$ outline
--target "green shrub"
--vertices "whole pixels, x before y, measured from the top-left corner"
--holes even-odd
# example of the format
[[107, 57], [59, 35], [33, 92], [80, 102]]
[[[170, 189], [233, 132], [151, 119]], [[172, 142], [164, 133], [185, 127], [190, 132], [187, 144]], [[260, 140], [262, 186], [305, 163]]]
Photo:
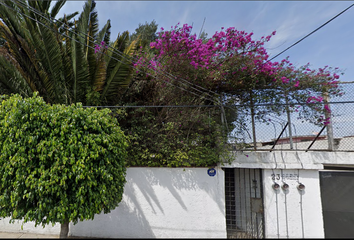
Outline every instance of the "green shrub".
[[220, 157], [226, 148], [222, 145], [222, 133], [219, 126], [212, 118], [208, 117], [208, 112], [203, 112], [200, 110], [196, 113], [196, 109], [185, 109], [181, 111], [180, 109], [169, 109], [169, 114], [174, 116], [171, 118], [164, 117], [163, 121], [159, 120], [157, 114], [152, 110], [144, 108], [138, 108], [127, 111], [125, 110], [119, 110], [117, 114], [120, 123], [124, 131], [130, 142], [128, 149], [127, 166], [137, 167], [209, 167], [216, 166], [220, 161]]
[[94, 108], [84, 108], [79, 104], [69, 106], [59, 105], [48, 105], [36, 94], [30, 98], [24, 99], [18, 95], [14, 95], [1, 103], [0, 110], [0, 217], [11, 217], [11, 223], [16, 219], [24, 219], [24, 223], [28, 221], [35, 221], [36, 226], [42, 224], [43, 228], [48, 223], [67, 223], [71, 220], [75, 225], [79, 220], [93, 219], [94, 215], [102, 212], [107, 213], [116, 208], [122, 199], [124, 189], [126, 169], [125, 162], [127, 155], [127, 140], [120, 128], [116, 119], [111, 116], [108, 109], [98, 110]]

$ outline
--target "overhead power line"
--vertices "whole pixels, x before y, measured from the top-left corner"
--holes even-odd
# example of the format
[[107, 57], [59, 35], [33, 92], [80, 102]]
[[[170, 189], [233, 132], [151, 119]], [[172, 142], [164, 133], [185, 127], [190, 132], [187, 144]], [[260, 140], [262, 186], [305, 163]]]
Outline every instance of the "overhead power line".
[[[213, 91], [209, 90], [197, 85], [190, 82], [184, 79], [175, 77], [171, 74], [167, 75], [163, 71], [155, 69], [155, 73], [160, 74], [173, 80], [170, 82], [163, 79], [161, 80], [168, 84], [195, 95], [199, 98], [201, 98], [201, 95], [190, 91], [182, 87], [176, 85], [171, 82], [174, 80], [180, 80], [180, 83], [194, 90], [196, 90], [203, 95], [206, 94], [209, 96], [202, 96], [206, 99], [220, 106], [222, 112], [221, 117], [226, 124], [227, 122], [225, 114], [224, 107], [222, 103], [221, 95]], [[19, 11], [11, 7], [0, 1], [0, 4], [15, 11], [24, 16], [36, 22], [53, 31], [53, 32], [57, 32], [56, 30], [42, 23], [36, 19], [34, 19]], [[22, 5], [22, 7], [26, 7], [28, 9], [32, 12], [48, 20], [52, 23], [55, 22], [49, 19], [44, 15], [42, 13], [38, 13], [38, 10], [34, 11], [32, 7], [28, 5]], [[89, 48], [94, 49], [93, 47], [82, 43], [77, 40], [70, 37], [63, 33], [58, 32], [58, 33], [79, 43], [84, 45]], [[133, 64], [134, 63], [131, 59], [127, 59], [125, 54], [113, 48], [117, 54], [121, 54], [120, 56]], [[95, 44], [95, 42], [90, 40], [91, 36], [88, 36], [85, 32], [84, 35], [89, 37], [88, 40], [91, 43]], [[14, 3], [19, 7], [21, 3], [15, 0]], [[120, 60], [111, 56], [107, 55], [107, 56], [116, 60], [122, 63]], [[62, 24], [67, 27], [67, 31], [68, 29], [71, 33], [70, 27], [63, 23]], [[133, 66], [137, 71], [141, 71], [140, 70], [133, 65]], [[198, 87], [204, 90], [202, 91], [194, 87]], [[99, 51], [103, 54], [106, 54], [102, 51]], [[211, 93], [215, 94], [214, 96], [209, 94]], [[74, 30], [74, 34], [78, 34]], [[157, 78], [155, 75], [151, 77]], [[110, 49], [108, 50], [113, 52]], [[81, 37], [83, 36], [78, 35]]]
[[[67, 27], [67, 30], [74, 34], [75, 34], [82, 38], [86, 41], [87, 37], [93, 41], [89, 40], [89, 42], [94, 43], [95, 39], [91, 36], [86, 33], [78, 31], [76, 32], [71, 30], [72, 27], [69, 26], [63, 22], [54, 18], [50, 16], [49, 17], [50, 19], [41, 12], [34, 8], [21, 2], [20, 2], [22, 6], [26, 7], [33, 12], [49, 21], [53, 23], [54, 21], [62, 24]], [[190, 82], [183, 78], [179, 77], [178, 78], [172, 74], [160, 69], [157, 70], [154, 71], [157, 72], [161, 75], [166, 77], [172, 80], [177, 79], [183, 82], [184, 83], [181, 84], [186, 85], [192, 89], [197, 91], [202, 94], [208, 92], [219, 96], [221, 95], [213, 91], [207, 89], [196, 84]], [[109, 46], [108, 47], [109, 51], [115, 53], [116, 53], [123, 58], [133, 63], [136, 60], [132, 58], [134, 57], [130, 57], [118, 50]], [[148, 63], [147, 66], [152, 66], [151, 63]], [[19, 0], [15, 0], [16, 3]], [[144, 67], [146, 68], [146, 64]], [[102, 53], [104, 52], [99, 51]], [[172, 83], [167, 82], [170, 84]]]
[[[70, 32], [77, 35], [86, 40], [86, 37], [93, 39], [92, 37], [85, 33], [79, 32], [78, 33], [70, 29], [71, 27], [61, 21], [49, 16], [51, 19], [50, 19], [45, 15], [34, 8], [21, 2], [15, 0], [14, 3], [19, 6], [26, 7], [30, 11], [37, 15], [42, 17], [52, 23], [56, 23], [52, 19], [60, 23], [67, 27]], [[0, 4], [19, 13], [24, 16], [46, 27], [55, 32], [57, 32], [56, 30], [33, 18], [11, 7], [0, 1]], [[285, 51], [313, 33], [346, 11], [354, 5], [353, 4], [341, 12], [321, 26], [308, 35], [279, 54], [271, 59], [271, 60], [279, 55]], [[122, 52], [109, 46], [109, 51], [117, 54], [126, 60], [132, 63], [133, 59], [128, 57]], [[199, 97], [201, 96], [197, 94], [179, 86], [175, 85], [168, 81], [163, 80], [163, 81], [184, 91], [186, 91]], [[78, 40], [66, 35], [65, 33], [59, 33], [58, 33], [75, 41], [89, 48], [94, 49], [93, 47], [88, 45], [84, 43], [79, 42]], [[163, 72], [161, 73], [156, 71], [161, 75], [166, 77], [170, 79], [173, 79], [184, 80], [176, 77], [171, 74], [167, 75]], [[213, 93], [219, 96], [221, 95], [214, 92], [203, 88], [203, 87], [196, 85], [185, 80], [189, 84], [189, 88], [192, 85], [197, 86], [205, 90]], [[219, 102], [216, 103], [219, 105], [228, 108], [232, 108], [232, 106], [224, 105]], [[107, 56], [118, 61], [122, 63], [122, 61], [112, 56]], [[259, 104], [259, 106], [275, 105], [273, 104]], [[207, 93], [197, 89], [193, 89], [202, 93]], [[113, 107], [111, 106], [95, 106], [98, 107]], [[299, 103], [295, 105], [306, 105], [303, 103]], [[208, 99], [215, 103], [215, 100], [207, 98]], [[96, 43], [93, 41], [89, 40], [90, 43]], [[287, 104], [274, 104], [277, 105], [287, 105]], [[126, 107], [124, 106], [113, 106], [116, 107]], [[288, 104], [293, 106], [295, 104]], [[150, 106], [153, 107], [158, 107], [156, 106]], [[106, 54], [101, 51], [101, 53]], [[143, 107], [148, 107], [147, 105]], [[137, 70], [140, 70], [135, 67]], [[203, 105], [198, 105], [201, 106]], [[242, 105], [245, 106], [247, 105]]]
[[[112, 106], [84, 106], [82, 107], [93, 108], [192, 108], [196, 107], [215, 108], [225, 107], [231, 110], [239, 110], [240, 107], [246, 107], [251, 108], [249, 107], [281, 106], [295, 106], [316, 105], [321, 105], [342, 104], [354, 104], [354, 101], [338, 101], [334, 102], [312, 102], [284, 103], [275, 103], [253, 104], [248, 104], [226, 105], [174, 105], [134, 105]], [[271, 116], [274, 117], [276, 116]]]
[[351, 5], [347, 8], [338, 14], [334, 17], [329, 20], [325, 23], [323, 24], [319, 27], [310, 33], [306, 35], [306, 36], [299, 40], [295, 43], [290, 46], [281, 52], [277, 54], [277, 55], [273, 57], [269, 60], [267, 61], [270, 61], [277, 57], [283, 53], [299, 43], [317, 31], [321, 28], [328, 24], [328, 23], [332, 21], [339, 16], [349, 9], [354, 6], [354, 4]]
[[[214, 94], [220, 96], [220, 94], [204, 88], [198, 85], [191, 83], [188, 81], [179, 77], [177, 77], [169, 73], [167, 73], [161, 70], [154, 71], [158, 74], [164, 76], [172, 80], [176, 80], [177, 79], [182, 81], [181, 84], [186, 86], [202, 94], [206, 94], [212, 97], [208, 93], [209, 92]], [[17, 1], [13, 1], [16, 5], [20, 6], [25, 7], [30, 11], [38, 15], [51, 22], [52, 23], [56, 23], [52, 19], [62, 24], [67, 27], [68, 31], [86, 40], [86, 37], [89, 37], [89, 40], [93, 38], [85, 33], [72, 31], [68, 25], [52, 17], [48, 18], [48, 17], [32, 7], [21, 2]], [[29, 16], [11, 7], [0, 1], [0, 4], [19, 13], [24, 16], [46, 27], [55, 32], [56, 30]], [[118, 50], [108, 46], [107, 50], [111, 52], [116, 53], [123, 58], [133, 64], [133, 59], [128, 57], [123, 53]], [[199, 97], [201, 96], [186, 89], [176, 85], [168, 81], [162, 80], [166, 83], [176, 87], [184, 91], [186, 91]], [[63, 36], [67, 37], [89, 48], [94, 49], [93, 47], [88, 45], [84, 43], [79, 42], [78, 40], [66, 35], [65, 33], [58, 33]], [[112, 56], [107, 56], [118, 61], [122, 63], [122, 61]], [[211, 99], [207, 98], [213, 102], [216, 101], [212, 98]], [[88, 41], [95, 44], [95, 42], [91, 40]], [[194, 87], [196, 87], [203, 89], [201, 90]], [[135, 66], [134, 68], [139, 71]], [[99, 51], [104, 54], [106, 53]], [[142, 66], [146, 68], [146, 66]], [[83, 34], [84, 36], [80, 35]], [[220, 104], [219, 102], [216, 103]], [[150, 65], [152, 64], [147, 64]]]

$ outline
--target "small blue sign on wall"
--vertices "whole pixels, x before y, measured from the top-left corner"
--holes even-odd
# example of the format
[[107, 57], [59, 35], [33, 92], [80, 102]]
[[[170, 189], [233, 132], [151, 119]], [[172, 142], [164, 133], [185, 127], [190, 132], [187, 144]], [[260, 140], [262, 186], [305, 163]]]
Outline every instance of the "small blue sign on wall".
[[216, 174], [216, 170], [214, 168], [210, 168], [210, 170], [209, 168], [207, 172], [209, 176], [215, 176]]

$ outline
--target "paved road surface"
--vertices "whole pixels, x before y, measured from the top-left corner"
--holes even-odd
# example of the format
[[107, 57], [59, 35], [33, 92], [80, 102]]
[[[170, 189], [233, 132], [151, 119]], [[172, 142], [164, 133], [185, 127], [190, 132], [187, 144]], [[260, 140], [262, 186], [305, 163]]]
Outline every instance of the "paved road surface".
[[[59, 235], [45, 234], [27, 233], [8, 232], [7, 232], [0, 232], [0, 239], [3, 238], [21, 238], [19, 239], [28, 238], [34, 239], [45, 238], [59, 238]], [[84, 237], [70, 237], [68, 238], [75, 239], [84, 239]], [[94, 238], [89, 238], [92, 239]]]

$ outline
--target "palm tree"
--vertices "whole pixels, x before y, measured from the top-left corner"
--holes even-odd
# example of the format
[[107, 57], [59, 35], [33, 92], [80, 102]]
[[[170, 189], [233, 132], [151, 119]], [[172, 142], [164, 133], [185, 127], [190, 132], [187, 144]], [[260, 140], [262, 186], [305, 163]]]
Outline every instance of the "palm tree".
[[[0, 94], [18, 93], [25, 97], [31, 96], [36, 91], [47, 103], [56, 104], [69, 104], [80, 102], [85, 105], [94, 105], [105, 104], [114, 105], [119, 101], [123, 92], [128, 88], [133, 72], [133, 64], [129, 59], [134, 53], [136, 49], [136, 41], [129, 43], [129, 35], [127, 31], [119, 34], [113, 44], [107, 48], [110, 42], [110, 30], [111, 26], [109, 19], [101, 30], [98, 29], [98, 20], [94, 1], [88, 0], [84, 5], [78, 20], [72, 20], [76, 14], [65, 15], [58, 21], [51, 21], [66, 1], [58, 1], [50, 11], [51, 1], [0, 1], [0, 37], [2, 45], [0, 47]], [[67, 221], [61, 224], [60, 237], [68, 237], [69, 222]], [[95, 49], [96, 45], [104, 46], [98, 53]]]
[[[113, 45], [109, 47], [111, 26], [110, 19], [100, 31], [98, 27], [98, 20], [95, 1], [90, 0], [85, 3], [78, 20], [73, 20], [77, 13], [66, 15], [57, 21], [52, 21], [66, 1], [63, 1], [57, 1], [50, 10], [51, 1], [4, 1], [0, 6], [0, 38], [5, 40], [0, 58], [0, 94], [19, 93], [26, 97], [37, 91], [47, 103], [57, 103], [68, 104], [81, 102], [85, 105], [116, 104], [120, 95], [129, 85], [133, 71], [133, 65], [129, 59], [136, 50], [136, 40], [129, 44], [129, 32], [120, 33]], [[95, 46], [101, 44], [110, 48], [102, 48], [100, 52], [95, 52]]]

